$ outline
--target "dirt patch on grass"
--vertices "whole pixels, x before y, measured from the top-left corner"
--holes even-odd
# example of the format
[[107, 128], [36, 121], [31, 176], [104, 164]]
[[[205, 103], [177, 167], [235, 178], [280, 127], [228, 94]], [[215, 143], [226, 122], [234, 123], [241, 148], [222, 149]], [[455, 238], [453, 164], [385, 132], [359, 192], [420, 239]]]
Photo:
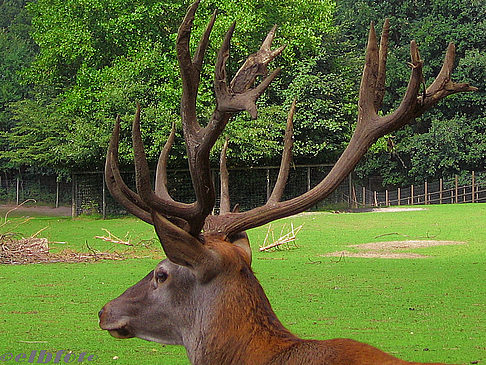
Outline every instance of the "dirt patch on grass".
[[354, 248], [358, 250], [358, 252], [353, 252], [345, 250], [330, 253], [320, 256], [329, 257], [351, 257], [374, 258], [402, 259], [407, 258], [426, 258], [430, 256], [416, 253], [400, 252], [406, 250], [449, 245], [463, 245], [467, 242], [455, 241], [425, 240], [407, 240], [405, 241], [397, 241], [377, 242], [355, 245], [348, 245], [349, 248]]
[[0, 205], [0, 215], [4, 216], [8, 212], [10, 212], [9, 216], [39, 215], [40, 216], [72, 216], [72, 208], [67, 206], [61, 206], [57, 208], [48, 206], [37, 205], [31, 206], [4, 205]]
[[384, 208], [371, 207], [352, 209], [346, 212], [354, 213], [371, 212], [403, 212], [416, 211], [420, 211], [427, 210], [427, 208], [421, 207], [405, 207], [394, 206], [390, 207], [382, 207]]

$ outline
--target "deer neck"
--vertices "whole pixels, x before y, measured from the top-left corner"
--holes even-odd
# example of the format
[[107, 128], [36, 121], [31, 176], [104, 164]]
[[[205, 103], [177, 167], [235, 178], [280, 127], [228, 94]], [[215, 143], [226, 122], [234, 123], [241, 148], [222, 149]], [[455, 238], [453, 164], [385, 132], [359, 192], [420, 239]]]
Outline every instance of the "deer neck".
[[299, 340], [284, 327], [276, 316], [262, 288], [253, 274], [250, 268], [246, 267], [240, 273], [239, 280], [232, 280], [230, 284], [217, 285], [220, 289], [213, 297], [213, 303], [211, 310], [201, 311], [197, 332], [192, 332], [184, 344], [191, 363], [196, 365], [217, 364], [264, 364], [270, 362], [273, 357]]

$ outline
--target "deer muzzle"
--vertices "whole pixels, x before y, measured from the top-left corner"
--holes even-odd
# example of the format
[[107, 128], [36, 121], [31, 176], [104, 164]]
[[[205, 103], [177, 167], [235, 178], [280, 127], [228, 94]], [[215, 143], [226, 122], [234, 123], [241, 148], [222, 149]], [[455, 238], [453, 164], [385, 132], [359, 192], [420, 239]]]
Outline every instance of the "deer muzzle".
[[115, 338], [124, 339], [135, 337], [135, 335], [131, 333], [130, 329], [128, 325], [128, 318], [125, 317], [117, 318], [113, 315], [107, 303], [98, 313], [99, 321], [99, 325], [101, 329], [106, 330]]

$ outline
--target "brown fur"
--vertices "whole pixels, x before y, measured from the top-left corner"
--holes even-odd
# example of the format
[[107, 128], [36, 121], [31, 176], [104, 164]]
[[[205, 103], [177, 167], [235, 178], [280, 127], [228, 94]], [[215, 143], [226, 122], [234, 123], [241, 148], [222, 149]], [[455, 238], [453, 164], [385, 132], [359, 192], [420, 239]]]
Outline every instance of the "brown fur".
[[[165, 261], [158, 265], [169, 269], [169, 278], [158, 289], [151, 274], [117, 298], [105, 306], [100, 316], [100, 327], [111, 330], [112, 335], [126, 338], [134, 336], [165, 343], [177, 343], [184, 345], [193, 364], [204, 365], [340, 365], [396, 365], [415, 364], [398, 359], [372, 346], [349, 339], [336, 339], [320, 341], [300, 339], [288, 331], [277, 318], [261, 286], [252, 271], [250, 265], [251, 259], [244, 248], [234, 246], [217, 236], [210, 236], [205, 238], [205, 246], [219, 256], [219, 271], [208, 282], [198, 283], [199, 278], [205, 275], [192, 274], [191, 269]], [[181, 343], [176, 340], [167, 340], [169, 335], [164, 334], [163, 339], [155, 338], [159, 332], [157, 318], [162, 323], [166, 317], [175, 315], [182, 310], [186, 311], [180, 315], [185, 319], [189, 318], [189, 336], [178, 328], [170, 328], [170, 332], [181, 332]], [[152, 299], [151, 290], [163, 290], [164, 299], [169, 293], [171, 302], [177, 304], [163, 313], [164, 305], [159, 304], [156, 299]], [[154, 318], [140, 318], [152, 313], [151, 306], [162, 312]], [[117, 323], [124, 323], [123, 328], [113, 331]], [[176, 320], [177, 326], [186, 327], [183, 323]], [[168, 325], [161, 323], [166, 333]]]

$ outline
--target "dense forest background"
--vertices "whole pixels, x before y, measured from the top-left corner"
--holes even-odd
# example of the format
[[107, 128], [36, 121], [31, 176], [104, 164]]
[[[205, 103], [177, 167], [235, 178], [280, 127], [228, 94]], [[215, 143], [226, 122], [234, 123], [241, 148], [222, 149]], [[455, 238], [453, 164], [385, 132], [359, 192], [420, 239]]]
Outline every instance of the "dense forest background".
[[[452, 96], [410, 126], [378, 141], [355, 171], [361, 179], [374, 175], [382, 176], [384, 185], [408, 184], [428, 179], [486, 169], [486, 2], [481, 0], [386, 0], [375, 2], [364, 0], [290, 0], [283, 3], [277, 0], [204, 0], [198, 10], [193, 39], [197, 40], [213, 10], [218, 9], [219, 14], [203, 73], [199, 94], [199, 115], [202, 120], [209, 118], [213, 109], [212, 74], [214, 58], [227, 27], [234, 20], [238, 21], [232, 44], [229, 70], [234, 73], [247, 55], [256, 51], [267, 31], [275, 24], [279, 25], [275, 46], [286, 44], [287, 48], [272, 67], [283, 67], [282, 74], [260, 101], [259, 118], [253, 122], [246, 113], [235, 116], [225, 132], [230, 138], [229, 161], [230, 166], [278, 164], [287, 111], [292, 100], [297, 97], [298, 107], [295, 123], [294, 163], [333, 163], [349, 141], [357, 115], [357, 98], [369, 22], [375, 21], [379, 31], [384, 18], [390, 18], [391, 28], [384, 114], [394, 109], [400, 101], [408, 80], [409, 43], [414, 38], [419, 44], [427, 84], [431, 82], [440, 69], [448, 42], [454, 41], [457, 50], [454, 80], [471, 82], [480, 92]], [[177, 28], [189, 3], [183, 0], [5, 0], [0, 3], [0, 171], [6, 175], [31, 173], [69, 176], [72, 171], [101, 170], [114, 118], [118, 113], [122, 117], [124, 133], [120, 154], [123, 166], [128, 167], [132, 160], [129, 131], [137, 100], [142, 104], [143, 134], [149, 159], [154, 165], [173, 121], [179, 124], [179, 100], [181, 88], [174, 46]], [[183, 138], [179, 133], [171, 156], [170, 167], [185, 167]], [[213, 158], [216, 167], [220, 144], [216, 144]]]

